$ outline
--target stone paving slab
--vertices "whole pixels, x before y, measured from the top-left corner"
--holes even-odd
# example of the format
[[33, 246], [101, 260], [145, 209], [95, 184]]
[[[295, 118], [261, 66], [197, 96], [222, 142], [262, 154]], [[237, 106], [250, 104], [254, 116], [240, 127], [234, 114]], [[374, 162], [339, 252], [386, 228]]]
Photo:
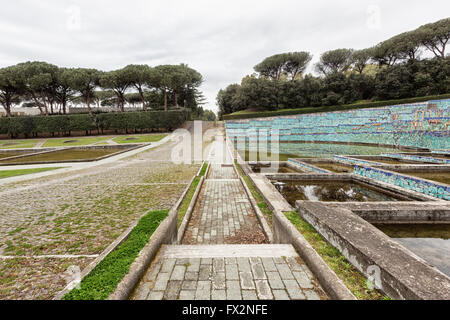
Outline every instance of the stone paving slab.
[[238, 177], [236, 173], [232, 164], [211, 164], [211, 167], [208, 179], [238, 179]]
[[[217, 246], [164, 246], [156, 258], [134, 293], [132, 299], [137, 300], [268, 300], [276, 299], [286, 300], [312, 300], [327, 299], [326, 295], [316, 279], [309, 271], [304, 263], [295, 252], [294, 248], [290, 245], [233, 245]], [[263, 252], [263, 257], [256, 256]]]
[[[276, 271], [273, 263], [271, 259], [264, 259], [266, 258], [277, 257], [296, 258], [298, 255], [292, 245], [278, 244], [263, 245], [253, 244], [249, 244], [245, 245], [168, 245], [163, 248], [160, 253], [161, 257], [168, 259], [187, 259], [187, 261], [191, 258], [223, 258], [256, 257], [261, 258], [263, 264], [270, 271]], [[227, 261], [235, 261], [231, 259], [227, 259]]]

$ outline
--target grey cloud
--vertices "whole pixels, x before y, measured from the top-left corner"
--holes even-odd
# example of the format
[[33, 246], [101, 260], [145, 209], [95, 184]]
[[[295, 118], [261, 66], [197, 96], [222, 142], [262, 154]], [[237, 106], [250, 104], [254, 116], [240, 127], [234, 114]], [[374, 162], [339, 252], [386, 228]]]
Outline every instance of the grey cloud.
[[[180, 0], [129, 0], [125, 1], [85, 0], [66, 2], [55, 0], [17, 0], [3, 3], [0, 13], [0, 67], [27, 60], [43, 60], [63, 66], [83, 66], [109, 70], [133, 63], [164, 64], [186, 63], [203, 74], [205, 82], [202, 88], [208, 100], [207, 108], [216, 110], [215, 99], [218, 90], [232, 83], [239, 83], [242, 77], [253, 72], [253, 67], [266, 56], [281, 52], [307, 50], [314, 55], [313, 63], [317, 61], [323, 51], [341, 47], [362, 48], [373, 45], [393, 35], [445, 17], [450, 8], [450, 4], [440, 0], [418, 1], [357, 0], [331, 1], [316, 0], [312, 2], [290, 0], [268, 1], [219, 0], [215, 1], [201, 0], [184, 1]], [[371, 29], [366, 26], [368, 5], [375, 5], [380, 11], [380, 29]], [[81, 15], [73, 20], [74, 9]]]

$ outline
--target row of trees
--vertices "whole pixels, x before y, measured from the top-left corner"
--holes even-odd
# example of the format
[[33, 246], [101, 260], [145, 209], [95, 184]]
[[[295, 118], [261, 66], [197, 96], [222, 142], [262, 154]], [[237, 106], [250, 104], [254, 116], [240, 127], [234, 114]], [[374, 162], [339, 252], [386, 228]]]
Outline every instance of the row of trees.
[[[244, 77], [241, 84], [232, 84], [224, 90], [220, 90], [217, 99], [220, 115], [227, 114], [246, 109], [273, 110], [284, 108], [299, 108], [305, 106], [315, 106], [351, 103], [362, 99], [373, 100], [405, 98], [424, 95], [450, 93], [450, 68], [449, 59], [445, 54], [447, 44], [450, 37], [450, 17], [420, 27], [415, 30], [397, 35], [370, 48], [359, 50], [341, 48], [323, 53], [314, 69], [320, 76], [303, 75], [313, 56], [307, 52], [295, 52], [278, 54], [267, 58], [254, 67], [256, 74]], [[423, 50], [430, 52], [434, 59], [419, 59]]]
[[181, 100], [184, 106], [196, 109], [201, 102], [202, 96], [198, 89], [203, 81], [200, 73], [184, 64], [176, 65], [160, 65], [153, 68], [147, 65], [129, 65], [122, 69], [106, 72], [94, 69], [80, 68], [63, 68], [44, 62], [26, 62], [0, 69], [0, 102], [10, 118], [12, 105], [24, 102], [26, 106], [33, 106], [39, 108], [41, 115], [47, 115], [58, 113], [66, 114], [68, 102], [85, 103], [92, 118], [92, 111], [91, 104], [95, 102], [105, 105], [116, 105], [123, 113], [125, 109], [125, 102], [136, 103], [137, 98], [142, 105], [142, 109], [146, 110], [149, 106], [158, 104], [161, 100], [167, 112], [170, 98], [174, 106], [178, 107]]

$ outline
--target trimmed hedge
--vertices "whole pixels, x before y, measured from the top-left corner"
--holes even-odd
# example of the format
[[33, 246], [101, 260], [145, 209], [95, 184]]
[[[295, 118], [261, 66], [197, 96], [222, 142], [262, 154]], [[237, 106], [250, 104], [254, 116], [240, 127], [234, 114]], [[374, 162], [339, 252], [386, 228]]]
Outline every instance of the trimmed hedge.
[[24, 116], [8, 118], [0, 118], [0, 134], [7, 134], [14, 138], [22, 134], [27, 137], [45, 133], [62, 133], [68, 135], [73, 131], [87, 131], [96, 130], [103, 132], [103, 130], [123, 130], [162, 129], [171, 130], [180, 127], [185, 121], [189, 119], [189, 111], [142, 111], [140, 112], [112, 113], [105, 113], [95, 114], [93, 119], [87, 114], [54, 115], [50, 116]]
[[233, 120], [242, 119], [257, 118], [281, 116], [296, 115], [300, 114], [317, 113], [339, 111], [368, 108], [380, 107], [403, 104], [424, 102], [431, 100], [448, 99], [450, 98], [450, 94], [445, 94], [443, 95], [439, 95], [393, 100], [378, 101], [365, 103], [357, 103], [353, 104], [332, 106], [312, 107], [308, 107], [296, 109], [288, 109], [272, 111], [251, 112], [245, 113], [240, 113], [224, 115], [222, 116], [223, 120]]

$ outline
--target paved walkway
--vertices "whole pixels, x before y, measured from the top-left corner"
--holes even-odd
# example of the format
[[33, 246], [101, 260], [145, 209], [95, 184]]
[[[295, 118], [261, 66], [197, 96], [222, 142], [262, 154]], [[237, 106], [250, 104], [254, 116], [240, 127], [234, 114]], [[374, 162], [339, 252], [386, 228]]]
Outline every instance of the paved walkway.
[[136, 300], [262, 300], [307, 300], [327, 299], [325, 294], [314, 277], [291, 245], [215, 245], [213, 246], [165, 246], [155, 260], [132, 298]]
[[184, 244], [250, 244], [267, 243], [266, 237], [258, 221], [255, 213], [244, 189], [232, 165], [211, 164], [210, 171], [208, 178], [205, 181], [194, 209], [182, 242]]
[[211, 164], [209, 174], [202, 187], [181, 245], [164, 246], [155, 259], [138, 286], [132, 298], [136, 300], [262, 300], [280, 299], [310, 300], [327, 299], [326, 295], [313, 275], [291, 245], [270, 245], [257, 219], [256, 214], [232, 164], [231, 158], [226, 150], [224, 136], [217, 136], [212, 146], [209, 158]]

